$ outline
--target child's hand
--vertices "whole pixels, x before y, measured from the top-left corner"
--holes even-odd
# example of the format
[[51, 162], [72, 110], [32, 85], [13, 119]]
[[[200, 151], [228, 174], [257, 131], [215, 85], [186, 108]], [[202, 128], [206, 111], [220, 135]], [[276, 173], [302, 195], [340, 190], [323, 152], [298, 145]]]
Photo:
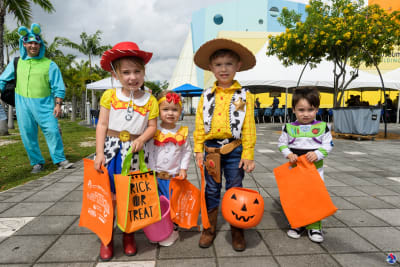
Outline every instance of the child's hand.
[[199, 168], [201, 164], [202, 166], [204, 163], [204, 156], [202, 152], [196, 152], [196, 163]]
[[187, 177], [187, 171], [184, 169], [180, 169], [179, 174], [179, 175], [182, 179], [186, 179]]
[[292, 153], [288, 155], [287, 158], [288, 158], [290, 163], [296, 163], [297, 161], [298, 156], [296, 154]]
[[313, 162], [317, 160], [318, 158], [317, 154], [315, 152], [311, 151], [307, 153], [306, 154], [306, 158], [309, 162]]
[[141, 150], [142, 150], [144, 143], [140, 138], [138, 138], [136, 139], [131, 142], [132, 152], [135, 153]]
[[105, 159], [104, 154], [97, 154], [94, 161], [94, 166], [95, 170], [99, 172], [104, 172], [101, 169], [101, 165], [104, 165], [105, 163]]
[[242, 159], [241, 159], [239, 164], [239, 168], [242, 168], [243, 166], [244, 171], [246, 171], [248, 173], [252, 172], [255, 168], [255, 165], [254, 160]]

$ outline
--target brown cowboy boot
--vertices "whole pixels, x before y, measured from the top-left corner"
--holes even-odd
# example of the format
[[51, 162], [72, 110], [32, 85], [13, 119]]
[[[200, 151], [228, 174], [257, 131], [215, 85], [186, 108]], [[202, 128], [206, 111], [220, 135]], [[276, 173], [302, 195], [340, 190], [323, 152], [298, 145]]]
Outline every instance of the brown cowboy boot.
[[246, 242], [244, 237], [244, 233], [243, 229], [239, 228], [237, 228], [231, 225], [231, 226], [232, 246], [235, 251], [244, 251], [246, 248]]
[[211, 246], [216, 236], [216, 230], [218, 211], [218, 207], [217, 207], [208, 212], [208, 215], [210, 224], [210, 228], [206, 229], [203, 229], [199, 242], [199, 246], [202, 248], [207, 248]]

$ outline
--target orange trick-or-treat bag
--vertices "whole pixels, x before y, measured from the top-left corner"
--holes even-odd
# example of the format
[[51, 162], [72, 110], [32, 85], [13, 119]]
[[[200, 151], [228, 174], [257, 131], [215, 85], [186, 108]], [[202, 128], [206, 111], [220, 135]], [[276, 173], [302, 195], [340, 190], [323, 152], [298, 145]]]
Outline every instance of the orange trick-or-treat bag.
[[200, 211], [200, 190], [197, 188], [186, 179], [180, 179], [177, 177], [171, 180], [169, 185], [170, 203], [171, 217], [172, 221], [180, 226], [180, 227], [188, 229], [197, 226], [198, 218]]
[[101, 168], [104, 173], [97, 172], [94, 168], [94, 164], [93, 160], [83, 159], [84, 163], [84, 180], [82, 206], [80, 216], [79, 226], [85, 227], [96, 233], [104, 245], [108, 245], [112, 237], [113, 225], [113, 215], [114, 217], [112, 198], [107, 169], [102, 166]]
[[288, 220], [292, 228], [302, 227], [323, 219], [335, 213], [337, 209], [333, 203], [322, 179], [314, 164], [308, 161], [304, 155], [299, 157], [296, 164], [292, 164], [288, 162], [274, 169], [274, 172], [279, 191], [281, 204]]
[[143, 150], [139, 152], [139, 157], [140, 171], [129, 172], [132, 157], [131, 148], [130, 148], [123, 163], [122, 170], [120, 175], [114, 174], [115, 179], [117, 214], [117, 225], [123, 232], [130, 233], [136, 231], [161, 220], [160, 202], [159, 198], [156, 178], [154, 172], [148, 170], [144, 162], [144, 157]]

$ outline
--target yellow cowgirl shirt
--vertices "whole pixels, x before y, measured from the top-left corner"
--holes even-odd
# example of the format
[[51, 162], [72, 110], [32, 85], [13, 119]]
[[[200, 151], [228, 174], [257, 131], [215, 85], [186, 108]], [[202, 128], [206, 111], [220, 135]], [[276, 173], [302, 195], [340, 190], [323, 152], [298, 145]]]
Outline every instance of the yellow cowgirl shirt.
[[[112, 130], [119, 131], [127, 130], [131, 133], [129, 134], [138, 135], [142, 134], [147, 127], [147, 122], [152, 119], [157, 118], [159, 113], [158, 103], [155, 97], [148, 92], [147, 92], [140, 98], [134, 99], [132, 104], [131, 99], [123, 94], [121, 88], [117, 88], [115, 89], [110, 89], [104, 92], [100, 101], [100, 105], [110, 110], [108, 128]], [[130, 120], [127, 119], [128, 110], [128, 106], [132, 107], [132, 112], [128, 114], [132, 116]]]
[[[204, 148], [204, 144], [205, 140], [233, 138], [230, 128], [230, 123], [229, 106], [234, 92], [237, 90], [242, 88], [240, 84], [235, 80], [233, 84], [230, 88], [225, 88], [218, 87], [215, 82], [211, 92], [215, 92], [215, 106], [211, 125], [211, 129], [209, 133], [205, 134], [203, 116], [203, 94], [201, 97], [197, 108], [196, 117], [196, 125], [194, 133], [194, 152], [203, 152]], [[248, 92], [246, 94], [246, 112], [242, 129], [242, 147], [243, 145], [242, 159], [254, 160], [254, 149], [256, 141], [256, 130], [254, 118], [254, 98], [252, 93]]]

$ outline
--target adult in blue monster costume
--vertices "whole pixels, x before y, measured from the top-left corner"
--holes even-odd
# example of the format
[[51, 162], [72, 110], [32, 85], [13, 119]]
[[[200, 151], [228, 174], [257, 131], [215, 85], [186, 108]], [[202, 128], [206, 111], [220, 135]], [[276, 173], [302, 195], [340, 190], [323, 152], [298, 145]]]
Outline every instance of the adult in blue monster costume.
[[65, 88], [60, 70], [54, 62], [45, 57], [45, 46], [40, 35], [41, 29], [38, 24], [32, 24], [30, 30], [25, 27], [20, 27], [18, 31], [21, 37], [19, 41], [20, 53], [17, 70], [14, 69], [13, 62], [10, 62], [0, 77], [0, 90], [3, 91], [7, 81], [14, 79], [16, 70], [17, 74], [17, 83], [15, 91], [15, 105], [18, 124], [22, 140], [28, 155], [31, 165], [33, 166], [32, 173], [37, 173], [43, 170], [45, 161], [40, 150], [38, 140], [38, 125], [39, 125], [45, 137], [53, 163], [58, 165], [61, 168], [69, 168], [72, 164], [65, 159], [63, 144], [58, 125], [58, 118], [61, 114], [61, 107], [62, 101], [65, 95]]

